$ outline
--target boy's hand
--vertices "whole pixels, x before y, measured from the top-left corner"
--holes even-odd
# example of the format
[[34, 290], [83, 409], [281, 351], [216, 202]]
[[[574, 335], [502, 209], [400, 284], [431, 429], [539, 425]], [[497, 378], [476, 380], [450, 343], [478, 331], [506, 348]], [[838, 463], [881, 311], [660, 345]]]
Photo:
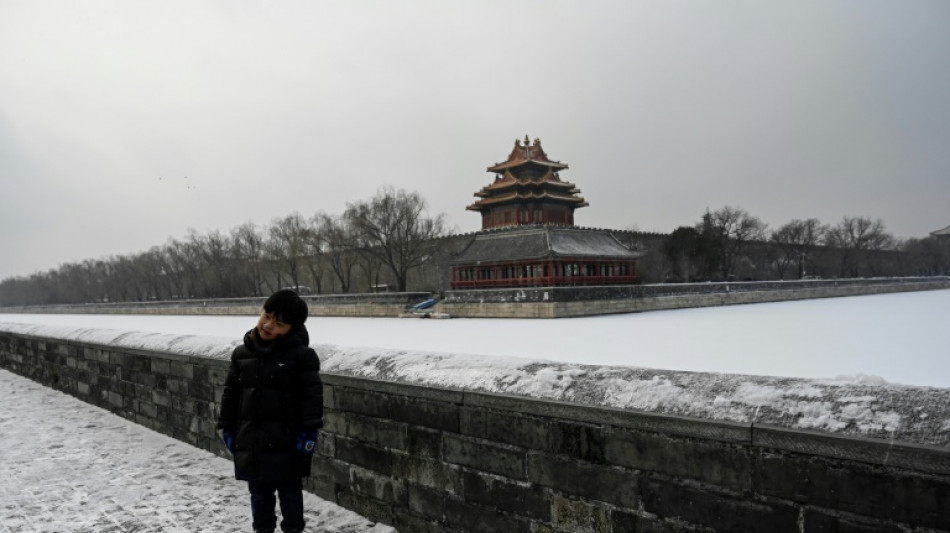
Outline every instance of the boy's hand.
[[298, 435], [297, 449], [308, 454], [313, 454], [315, 450], [316, 444], [318, 439], [318, 435], [316, 431], [311, 431], [305, 430], [300, 432], [299, 437]]
[[221, 437], [223, 441], [229, 452], [233, 455], [234, 451], [234, 436], [232, 432], [224, 428], [221, 433]]

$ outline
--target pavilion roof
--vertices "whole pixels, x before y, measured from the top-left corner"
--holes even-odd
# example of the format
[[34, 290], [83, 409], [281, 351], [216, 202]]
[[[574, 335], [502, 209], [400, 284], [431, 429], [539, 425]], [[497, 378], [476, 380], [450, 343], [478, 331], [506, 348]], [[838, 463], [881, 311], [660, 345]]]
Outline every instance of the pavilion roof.
[[947, 227], [939, 230], [938, 230], [931, 232], [930, 235], [936, 237], [950, 238], [950, 226]]
[[573, 204], [574, 208], [584, 207], [590, 205], [581, 197], [548, 191], [513, 191], [509, 193], [487, 196], [466, 207], [467, 210], [472, 210], [477, 211], [483, 208], [495, 205], [510, 203], [527, 202], [539, 202], [543, 201], [558, 202], [565, 204]]
[[568, 168], [569, 166], [558, 161], [550, 160], [541, 146], [540, 140], [536, 138], [531, 144], [526, 135], [523, 143], [516, 139], [514, 147], [506, 161], [487, 168], [487, 170], [492, 172], [501, 173], [510, 168], [528, 164], [532, 164], [559, 170]]
[[526, 202], [537, 203], [551, 202], [569, 206], [574, 209], [590, 205], [585, 199], [579, 196], [580, 191], [575, 184], [561, 180], [557, 171], [569, 168], [566, 164], [550, 160], [541, 146], [540, 139], [535, 139], [532, 143], [526, 135], [524, 141], [516, 140], [515, 145], [507, 160], [487, 169], [498, 174], [494, 182], [480, 189], [474, 196], [481, 198], [465, 209], [475, 211], [501, 205]]
[[[538, 177], [516, 177], [507, 171], [503, 176], [497, 179], [491, 184], [482, 188], [476, 195], [487, 195], [499, 190], [515, 187], [523, 188], [530, 187], [545, 187], [564, 188], [571, 189], [577, 186], [570, 182], [562, 181], [556, 174], [549, 172], [542, 176]], [[574, 192], [580, 192], [579, 190]]]
[[633, 259], [643, 256], [645, 252], [631, 249], [625, 246], [608, 231], [558, 226], [519, 226], [513, 229], [504, 229], [479, 233], [451, 264], [489, 263], [544, 259], [572, 258], [583, 259]]

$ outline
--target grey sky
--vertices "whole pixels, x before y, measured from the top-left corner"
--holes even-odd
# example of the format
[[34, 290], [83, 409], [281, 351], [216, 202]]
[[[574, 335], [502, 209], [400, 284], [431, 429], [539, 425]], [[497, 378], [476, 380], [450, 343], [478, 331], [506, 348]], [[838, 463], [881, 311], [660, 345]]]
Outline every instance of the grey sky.
[[348, 202], [369, 198], [383, 184], [419, 191], [460, 232], [479, 228], [479, 216], [463, 209], [492, 177], [484, 169], [506, 157], [516, 138], [539, 137], [549, 155], [571, 166], [561, 177], [576, 183], [591, 206], [577, 211], [578, 225], [667, 232], [698, 220], [707, 207], [741, 206], [774, 228], [794, 218], [815, 217], [834, 224], [847, 214], [880, 218], [897, 237], [921, 237], [950, 223], [950, 2], [945, 0], [687, 1], [421, 1], [257, 2], [0, 0], [0, 248], [0, 279], [53, 268], [62, 263], [142, 251], [189, 231], [229, 230], [249, 220], [262, 225], [294, 211], [340, 213]]

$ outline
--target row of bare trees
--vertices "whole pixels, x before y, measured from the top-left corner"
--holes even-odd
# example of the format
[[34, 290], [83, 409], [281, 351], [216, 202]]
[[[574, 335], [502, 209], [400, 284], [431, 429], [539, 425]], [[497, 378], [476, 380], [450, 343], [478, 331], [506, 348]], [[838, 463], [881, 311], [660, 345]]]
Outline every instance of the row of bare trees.
[[889, 233], [882, 220], [863, 217], [847, 216], [835, 225], [824, 224], [814, 218], [793, 220], [772, 231], [758, 218], [741, 208], [726, 206], [715, 211], [707, 211], [696, 225], [678, 227], [665, 242], [663, 252], [668, 265], [669, 281], [682, 281], [749, 279], [798, 279], [812, 276], [835, 277], [866, 277], [900, 275], [950, 275], [950, 245], [933, 237], [900, 241]]
[[[348, 204], [341, 215], [320, 212], [308, 218], [296, 212], [262, 227], [248, 223], [226, 232], [191, 233], [141, 253], [63, 265], [51, 271], [0, 281], [0, 306], [261, 296], [283, 287], [297, 287], [301, 292], [322, 294], [374, 290], [382, 286], [405, 291], [412, 271], [417, 289], [435, 291], [445, 288], [439, 273], [453, 248], [445, 238], [444, 215], [429, 216], [425, 201], [418, 193], [384, 187], [371, 199]], [[793, 220], [772, 231], [758, 218], [743, 209], [728, 206], [705, 213], [697, 224], [676, 228], [646, 260], [657, 263], [649, 281], [763, 280], [814, 277], [856, 277], [910, 275], [950, 275], [950, 242], [932, 237], [900, 241], [887, 232], [883, 222], [863, 217], [845, 217], [835, 225], [827, 225], [814, 218]]]
[[264, 228], [248, 222], [227, 232], [217, 230], [202, 235], [193, 230], [184, 238], [170, 240], [145, 252], [66, 264], [47, 272], [0, 281], [0, 306], [261, 296], [283, 287], [295, 287], [303, 293], [348, 293], [357, 284], [365, 291], [384, 285], [405, 291], [408, 272], [426, 258], [426, 244], [445, 233], [444, 215], [429, 216], [425, 199], [415, 192], [383, 187], [372, 199], [347, 204], [344, 213], [337, 215], [320, 212], [310, 217], [295, 213], [276, 219]]

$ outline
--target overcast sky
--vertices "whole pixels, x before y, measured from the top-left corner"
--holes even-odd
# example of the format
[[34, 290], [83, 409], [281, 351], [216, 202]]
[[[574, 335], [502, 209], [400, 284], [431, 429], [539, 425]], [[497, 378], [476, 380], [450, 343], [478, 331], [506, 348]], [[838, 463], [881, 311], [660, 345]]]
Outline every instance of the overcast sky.
[[561, 177], [575, 183], [591, 205], [575, 213], [578, 225], [663, 232], [697, 222], [705, 210], [738, 205], [775, 228], [792, 219], [814, 217], [833, 224], [846, 215], [881, 218], [896, 237], [921, 237], [950, 223], [950, 4], [947, 0], [683, 1], [413, 1], [265, 2], [0, 0], [0, 279], [54, 268], [63, 263], [143, 251], [195, 231], [229, 230], [247, 221], [263, 225], [288, 214], [342, 213], [347, 203], [370, 198], [384, 184], [417, 191], [460, 233], [479, 229], [480, 216], [464, 209], [493, 177], [485, 168], [506, 158], [516, 138], [539, 138], [549, 156], [571, 166]]

